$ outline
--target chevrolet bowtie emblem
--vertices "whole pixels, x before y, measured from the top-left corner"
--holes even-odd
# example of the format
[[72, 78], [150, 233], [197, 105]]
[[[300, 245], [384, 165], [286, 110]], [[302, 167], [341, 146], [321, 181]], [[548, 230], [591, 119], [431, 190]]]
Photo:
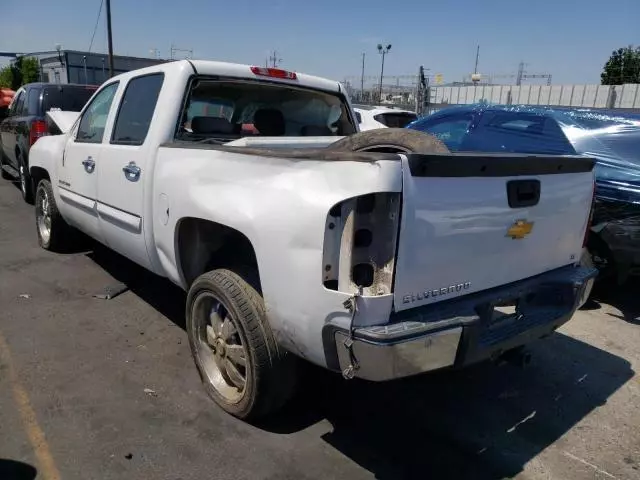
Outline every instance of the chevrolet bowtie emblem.
[[526, 235], [530, 234], [533, 228], [534, 222], [529, 222], [525, 220], [516, 220], [512, 226], [507, 230], [506, 236], [515, 239], [523, 239]]

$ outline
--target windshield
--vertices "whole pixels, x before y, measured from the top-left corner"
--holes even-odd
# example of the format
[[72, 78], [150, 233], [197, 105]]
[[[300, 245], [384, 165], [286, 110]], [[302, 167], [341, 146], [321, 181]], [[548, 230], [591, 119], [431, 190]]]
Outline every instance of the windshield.
[[315, 90], [275, 84], [240, 81], [199, 80], [193, 86], [182, 114], [177, 137], [183, 140], [200, 140], [208, 138], [230, 140], [252, 135], [271, 136], [343, 136], [355, 133], [356, 129], [350, 116], [347, 104], [342, 96]]
[[56, 86], [46, 87], [43, 92], [42, 106], [43, 112], [47, 112], [53, 108], [56, 108], [65, 111], [71, 111], [80, 112], [88, 100], [95, 92], [98, 87], [86, 86], [79, 86], [62, 85]]

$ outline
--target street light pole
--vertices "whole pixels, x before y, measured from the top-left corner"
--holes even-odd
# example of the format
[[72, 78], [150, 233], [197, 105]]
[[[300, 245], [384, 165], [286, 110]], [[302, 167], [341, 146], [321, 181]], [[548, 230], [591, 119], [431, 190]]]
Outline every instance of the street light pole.
[[383, 81], [384, 67], [384, 62], [386, 54], [390, 51], [392, 45], [390, 44], [384, 46], [384, 48], [382, 44], [377, 44], [378, 53], [382, 55], [381, 72], [380, 78], [379, 93], [379, 102], [381, 102], [382, 96]]
[[362, 65], [361, 78], [361, 82], [360, 101], [364, 103], [364, 79], [365, 59], [365, 53], [362, 53]]

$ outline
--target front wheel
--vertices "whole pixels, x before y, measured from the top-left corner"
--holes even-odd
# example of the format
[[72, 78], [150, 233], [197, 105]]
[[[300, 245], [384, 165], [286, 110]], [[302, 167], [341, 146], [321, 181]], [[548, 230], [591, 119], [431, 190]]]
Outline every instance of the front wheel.
[[276, 343], [265, 313], [264, 301], [257, 290], [235, 272], [225, 269], [219, 269], [204, 274], [197, 278], [189, 290], [186, 311], [186, 327], [192, 354], [207, 393], [225, 411], [237, 417], [249, 420], [271, 413], [280, 408], [289, 398], [293, 392], [295, 375], [293, 358]]
[[62, 252], [72, 237], [72, 233], [70, 228], [61, 215], [56, 204], [51, 184], [49, 180], [44, 179], [39, 182], [35, 197], [35, 212], [37, 232], [39, 244], [44, 250]]

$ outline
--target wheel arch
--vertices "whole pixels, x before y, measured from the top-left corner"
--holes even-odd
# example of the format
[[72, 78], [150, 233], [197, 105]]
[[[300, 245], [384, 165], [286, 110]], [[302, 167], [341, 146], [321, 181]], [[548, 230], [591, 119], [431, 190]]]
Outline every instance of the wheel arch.
[[51, 179], [49, 173], [45, 168], [38, 166], [34, 166], [29, 169], [30, 176], [32, 181], [33, 191], [35, 191], [40, 181], [45, 179], [50, 181]]
[[235, 228], [217, 222], [196, 217], [183, 217], [177, 222], [175, 230], [175, 242], [176, 262], [179, 273], [188, 288], [198, 276], [209, 271], [220, 268], [227, 268], [243, 276], [256, 290], [261, 291], [260, 277], [256, 251], [253, 244], [245, 234]]

